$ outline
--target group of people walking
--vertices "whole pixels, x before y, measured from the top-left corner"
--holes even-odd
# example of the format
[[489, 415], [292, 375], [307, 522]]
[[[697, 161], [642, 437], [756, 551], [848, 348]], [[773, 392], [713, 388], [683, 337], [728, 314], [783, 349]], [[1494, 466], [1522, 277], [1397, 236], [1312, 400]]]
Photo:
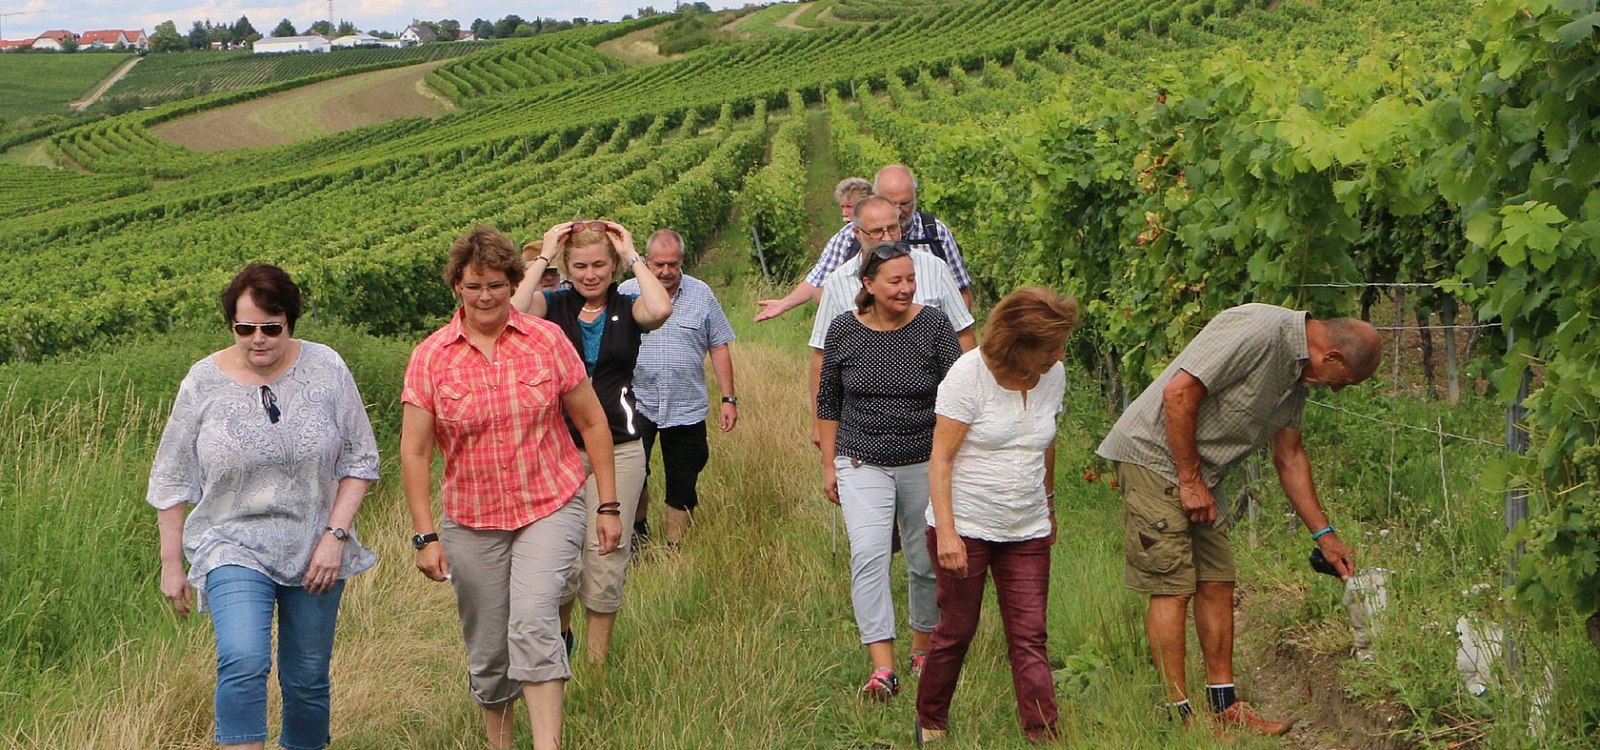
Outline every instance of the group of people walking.
[[[658, 443], [663, 454], [666, 547], [681, 545], [698, 502], [697, 479], [707, 462], [707, 357], [722, 392], [714, 424], [731, 432], [739, 419], [730, 348], [735, 334], [709, 286], [683, 273], [684, 240], [670, 229], [654, 232], [641, 256], [627, 227], [597, 219], [559, 223], [521, 249], [496, 229], [477, 227], [451, 245], [442, 276], [461, 304], [446, 324], [415, 346], [403, 377], [400, 469], [419, 572], [454, 588], [466, 651], [468, 683], [491, 748], [511, 748], [515, 701], [524, 699], [536, 749], [559, 747], [576, 603], [584, 605], [583, 652], [592, 663], [606, 661], [631, 561], [646, 535], [643, 500], [649, 457]], [[852, 606], [870, 665], [860, 694], [888, 701], [915, 679], [918, 745], [945, 737], [960, 670], [976, 630], [987, 577], [994, 579], [1023, 732], [1036, 741], [1056, 736], [1058, 716], [1046, 647], [1050, 560], [1056, 532], [1053, 465], [1065, 390], [1064, 346], [1077, 323], [1077, 302], [1042, 286], [1015, 290], [993, 305], [979, 344], [961, 249], [943, 221], [917, 210], [915, 178], [903, 165], [889, 165], [871, 182], [847, 180], [836, 194], [845, 223], [806, 278], [783, 298], [760, 301], [759, 323], [813, 300], [819, 306], [810, 342], [813, 427], [825, 495], [842, 510], [849, 538]], [[276, 615], [285, 749], [320, 749], [329, 743], [329, 668], [336, 615], [345, 580], [375, 565], [352, 522], [379, 465], [375, 438], [349, 370], [333, 349], [292, 337], [302, 309], [299, 289], [281, 268], [254, 263], [239, 272], [220, 298], [234, 344], [197, 362], [183, 380], [153, 466], [147, 500], [158, 510], [162, 591], [181, 615], [207, 609], [217, 638], [216, 741], [224, 747], [262, 747], [267, 737], [266, 690]], [[1146, 634], [1175, 715], [1191, 723], [1183, 661], [1188, 602], [1194, 601], [1215, 731], [1284, 732], [1234, 697], [1231, 669], [1233, 568], [1217, 486], [1227, 467], [1269, 442], [1287, 495], [1332, 564], [1347, 577], [1354, 562], [1317, 500], [1299, 431], [1306, 385], [1353, 385], [1376, 371], [1380, 348], [1370, 325], [1247, 304], [1219, 315], [1126, 412], [1097, 452], [1116, 463], [1124, 491], [1126, 584], [1151, 599]], [[910, 648], [899, 661], [889, 562], [898, 548], [906, 559]], [[443, 456], [442, 509], [432, 503], [434, 451]]]

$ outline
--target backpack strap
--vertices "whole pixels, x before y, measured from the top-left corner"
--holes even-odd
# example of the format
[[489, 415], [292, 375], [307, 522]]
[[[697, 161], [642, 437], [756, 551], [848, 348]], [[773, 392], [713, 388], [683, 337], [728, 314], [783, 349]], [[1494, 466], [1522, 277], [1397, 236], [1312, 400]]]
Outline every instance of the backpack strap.
[[925, 236], [921, 238], [904, 240], [909, 245], [926, 247], [930, 252], [942, 261], [948, 262], [947, 254], [942, 242], [938, 235], [936, 217], [926, 212], [917, 212]]

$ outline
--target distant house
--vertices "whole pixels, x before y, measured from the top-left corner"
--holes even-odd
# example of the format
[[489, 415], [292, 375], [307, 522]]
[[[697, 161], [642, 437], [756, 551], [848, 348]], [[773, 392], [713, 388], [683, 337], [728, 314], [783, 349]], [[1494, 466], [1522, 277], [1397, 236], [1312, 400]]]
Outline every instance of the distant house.
[[51, 30], [42, 33], [35, 39], [32, 45], [32, 49], [39, 50], [60, 51], [65, 48], [67, 39], [77, 40], [77, 35], [67, 30]]
[[438, 36], [432, 28], [422, 25], [410, 25], [400, 34], [400, 39], [409, 44], [428, 43], [438, 41]]
[[378, 41], [378, 45], [385, 48], [389, 48], [398, 49], [407, 46], [407, 42], [398, 38], [389, 38], [391, 39], [380, 38]]
[[31, 48], [36, 39], [33, 38], [19, 40], [0, 40], [0, 52], [24, 51]]
[[112, 48], [121, 43], [124, 47], [130, 46], [124, 30], [96, 30], [86, 31], [78, 37], [79, 49], [93, 49], [98, 50]]
[[149, 46], [149, 42], [148, 37], [143, 29], [135, 30], [122, 30], [127, 46], [134, 49], [147, 50]]
[[466, 30], [458, 31], [457, 37], [457, 41], [478, 41], [478, 37], [473, 32]]
[[330, 45], [327, 39], [320, 36], [312, 35], [307, 36], [265, 37], [255, 42], [253, 48], [254, 54], [266, 54], [300, 52], [330, 52]]
[[369, 34], [363, 33], [342, 36], [332, 40], [331, 45], [334, 48], [346, 48], [369, 47], [379, 46], [383, 40]]

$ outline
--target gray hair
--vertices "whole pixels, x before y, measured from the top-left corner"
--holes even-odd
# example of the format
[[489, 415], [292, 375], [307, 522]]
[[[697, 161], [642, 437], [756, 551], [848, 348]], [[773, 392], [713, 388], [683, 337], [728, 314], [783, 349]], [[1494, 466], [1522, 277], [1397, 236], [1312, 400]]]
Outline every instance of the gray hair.
[[646, 255], [648, 256], [652, 247], [658, 243], [661, 239], [669, 239], [675, 242], [681, 256], [686, 253], [686, 244], [681, 234], [669, 228], [657, 229], [647, 240], [646, 245]]
[[836, 203], [844, 203], [847, 198], [854, 198], [857, 202], [874, 193], [873, 185], [863, 178], [857, 177], [848, 177], [838, 183], [833, 194]]

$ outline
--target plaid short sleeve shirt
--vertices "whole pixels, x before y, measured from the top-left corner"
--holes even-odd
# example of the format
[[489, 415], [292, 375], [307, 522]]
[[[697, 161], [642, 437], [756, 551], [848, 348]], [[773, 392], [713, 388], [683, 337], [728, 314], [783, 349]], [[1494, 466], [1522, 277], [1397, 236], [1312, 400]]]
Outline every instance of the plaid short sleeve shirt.
[[493, 362], [467, 340], [459, 309], [453, 319], [414, 349], [405, 373], [402, 401], [427, 411], [434, 416], [435, 437], [445, 463], [442, 491], [445, 515], [460, 525], [479, 530], [515, 530], [551, 514], [571, 499], [585, 481], [581, 458], [562, 418], [562, 397], [585, 381], [584, 364], [557, 325], [513, 310], [496, 344]]
[[1098, 455], [1111, 460], [1139, 465], [1177, 483], [1177, 471], [1166, 440], [1162, 389], [1182, 369], [1205, 384], [1208, 394], [1201, 402], [1197, 419], [1196, 438], [1205, 482], [1215, 487], [1229, 467], [1269, 442], [1273, 434], [1286, 427], [1299, 429], [1308, 392], [1300, 377], [1309, 359], [1305, 327], [1307, 313], [1264, 304], [1247, 304], [1224, 311], [1208, 323], [1149, 387], [1131, 404], [1096, 450]]
[[[684, 273], [674, 298], [672, 314], [658, 329], [643, 334], [633, 378], [634, 393], [640, 413], [659, 428], [686, 426], [706, 421], [709, 415], [709, 400], [704, 362], [709, 350], [732, 343], [735, 334], [712, 289], [702, 281]], [[630, 279], [620, 284], [619, 293], [639, 294], [638, 281]]]

